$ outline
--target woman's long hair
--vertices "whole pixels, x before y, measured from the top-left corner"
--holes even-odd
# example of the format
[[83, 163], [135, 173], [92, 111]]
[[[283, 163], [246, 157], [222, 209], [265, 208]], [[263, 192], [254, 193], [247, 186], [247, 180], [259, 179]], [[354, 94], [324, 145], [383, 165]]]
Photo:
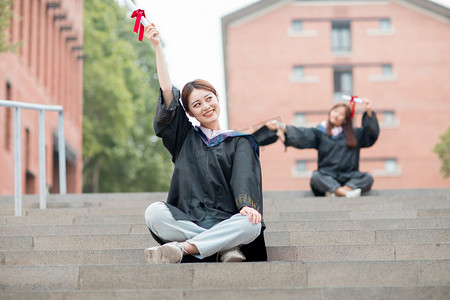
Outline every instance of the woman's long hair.
[[204, 80], [200, 79], [196, 79], [196, 80], [186, 83], [182, 90], [181, 98], [182, 102], [183, 105], [186, 112], [189, 112], [188, 99], [190, 95], [194, 89], [201, 90], [205, 90], [210, 92], [217, 96], [217, 93], [215, 88], [208, 82]]
[[331, 109], [328, 114], [328, 119], [327, 126], [326, 130], [329, 137], [331, 137], [332, 133], [332, 129], [334, 126], [330, 121], [330, 112], [334, 109], [340, 107], [344, 107], [345, 109], [345, 119], [342, 125], [343, 130], [345, 134], [347, 147], [351, 149], [355, 147], [356, 147], [357, 143], [356, 137], [355, 137], [352, 123], [350, 107], [347, 105], [343, 103], [339, 103], [339, 104], [334, 105]]

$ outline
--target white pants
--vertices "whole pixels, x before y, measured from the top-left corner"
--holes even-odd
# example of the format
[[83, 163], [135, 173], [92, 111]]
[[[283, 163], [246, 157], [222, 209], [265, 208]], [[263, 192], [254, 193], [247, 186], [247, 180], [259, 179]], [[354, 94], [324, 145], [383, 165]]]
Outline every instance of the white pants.
[[261, 223], [256, 224], [252, 224], [248, 217], [240, 214], [236, 214], [208, 229], [199, 226], [192, 221], [184, 220], [175, 220], [167, 206], [162, 202], [154, 202], [146, 209], [145, 216], [146, 223], [150, 230], [165, 242], [177, 241], [180, 242], [187, 242], [197, 247], [199, 254], [195, 257], [204, 258], [219, 252], [230, 249], [234, 247], [250, 243], [259, 236], [261, 229]]

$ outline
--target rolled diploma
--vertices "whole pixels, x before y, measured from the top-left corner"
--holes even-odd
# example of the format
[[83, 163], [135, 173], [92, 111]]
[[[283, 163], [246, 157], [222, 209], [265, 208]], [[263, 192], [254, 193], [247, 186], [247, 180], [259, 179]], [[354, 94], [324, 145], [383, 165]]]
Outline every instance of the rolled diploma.
[[[125, 3], [129, 11], [133, 12], [139, 9], [135, 6], [135, 4], [130, 0], [124, 0]], [[150, 25], [150, 23], [145, 17], [141, 17], [141, 19], [140, 21], [142, 25], [146, 26]]]
[[[352, 98], [351, 96], [347, 95], [342, 95], [342, 98], [347, 101], [350, 101]], [[363, 103], [363, 99], [361, 98], [354, 98], [352, 99], [357, 103]]]

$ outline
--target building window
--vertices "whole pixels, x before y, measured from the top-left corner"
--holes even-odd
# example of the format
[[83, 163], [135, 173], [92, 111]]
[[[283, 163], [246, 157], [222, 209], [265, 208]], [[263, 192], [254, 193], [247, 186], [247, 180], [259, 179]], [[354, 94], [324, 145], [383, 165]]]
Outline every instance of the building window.
[[295, 113], [294, 119], [292, 123], [292, 125], [299, 127], [301, 126], [305, 126], [306, 124], [306, 117], [305, 113]]
[[307, 162], [304, 160], [297, 160], [296, 163], [296, 170], [298, 173], [302, 173], [307, 172]]
[[388, 124], [394, 124], [396, 123], [396, 119], [395, 115], [393, 111], [385, 111], [383, 115], [383, 123]]
[[350, 25], [350, 21], [333, 21], [332, 24], [331, 42], [332, 46], [332, 52], [351, 52], [351, 38]]
[[290, 75], [290, 81], [294, 83], [315, 83], [319, 81], [319, 80], [318, 76], [306, 76], [305, 74], [305, 70], [303, 66], [294, 66]]
[[391, 64], [382, 64], [381, 67], [381, 74], [373, 74], [369, 75], [369, 81], [376, 82], [392, 82], [397, 80], [397, 76], [395, 73]]
[[372, 169], [371, 174], [376, 177], [398, 177], [402, 175], [402, 171], [397, 159], [392, 157], [374, 157], [372, 158], [361, 158], [361, 162], [369, 163], [376, 167]]
[[304, 76], [304, 70], [303, 66], [294, 66], [292, 74], [292, 79], [294, 80], [298, 80], [303, 78]]
[[386, 159], [385, 164], [385, 171], [388, 173], [397, 173], [399, 169], [399, 167], [396, 159]]
[[334, 68], [334, 99], [337, 100], [341, 101], [342, 99], [342, 95], [348, 94], [347, 95], [354, 93], [353, 92], [353, 84], [352, 67], [348, 67], [340, 66]]
[[392, 66], [391, 64], [386, 64], [382, 65], [382, 75], [386, 76], [390, 76], [393, 75]]
[[312, 172], [313, 171], [308, 171], [308, 165], [307, 167], [308, 160], [297, 160], [292, 170], [292, 176], [295, 178], [308, 178], [311, 176]]
[[385, 129], [388, 128], [397, 128], [399, 125], [399, 121], [396, 116], [394, 111], [384, 111], [383, 113], [383, 117], [381, 125], [380, 123], [381, 128]]
[[300, 20], [294, 20], [293, 19], [291, 28], [293, 32], [301, 32], [303, 29], [303, 22]]
[[388, 31], [392, 29], [391, 23], [390, 19], [380, 19], [379, 24], [379, 29], [382, 31]]
[[316, 37], [318, 34], [317, 30], [311, 29], [305, 29], [305, 23], [303, 20], [295, 19], [291, 21], [291, 24], [288, 30], [287, 34], [293, 37]]

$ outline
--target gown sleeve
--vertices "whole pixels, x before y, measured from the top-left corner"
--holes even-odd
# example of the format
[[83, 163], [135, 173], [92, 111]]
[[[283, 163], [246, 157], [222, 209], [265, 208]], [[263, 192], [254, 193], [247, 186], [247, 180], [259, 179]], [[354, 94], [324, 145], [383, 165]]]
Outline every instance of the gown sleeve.
[[173, 87], [173, 92], [174, 96], [168, 108], [166, 108], [162, 94], [160, 89], [153, 125], [154, 125], [155, 134], [162, 139], [164, 145], [172, 155], [172, 161], [175, 162], [178, 153], [182, 145], [188, 131], [193, 128], [179, 100], [180, 98], [180, 92], [177, 88]]
[[319, 137], [319, 133], [320, 133], [317, 129], [313, 128], [298, 127], [290, 126], [286, 126], [285, 139], [285, 147], [290, 146], [301, 149], [309, 148], [313, 148], [317, 149], [319, 145], [320, 138]]
[[364, 113], [362, 121], [362, 126], [359, 130], [357, 137], [359, 145], [363, 148], [372, 146], [376, 141], [379, 135], [380, 130], [375, 112], [372, 112], [372, 117], [370, 117], [365, 113]]
[[262, 215], [263, 211], [262, 202], [261, 169], [258, 155], [252, 147], [249, 141], [245, 138], [239, 138], [236, 147], [232, 168], [230, 183], [231, 192], [235, 200], [236, 205], [239, 211], [245, 206], [251, 207], [257, 210]]

